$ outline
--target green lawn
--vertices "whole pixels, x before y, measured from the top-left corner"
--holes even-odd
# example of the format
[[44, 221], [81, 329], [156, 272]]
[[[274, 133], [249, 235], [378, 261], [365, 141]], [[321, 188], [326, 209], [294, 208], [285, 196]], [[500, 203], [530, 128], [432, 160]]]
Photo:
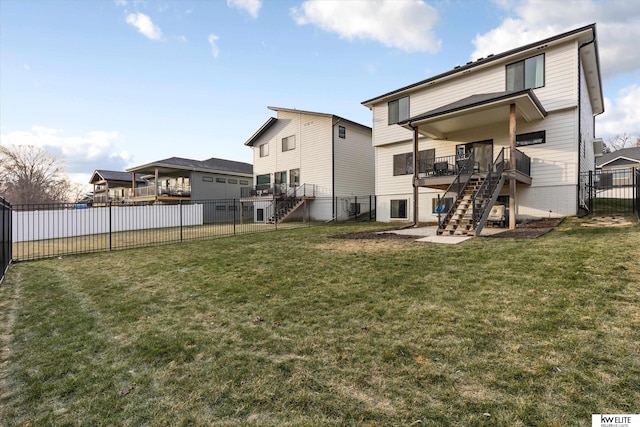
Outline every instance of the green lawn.
[[342, 240], [329, 235], [381, 227], [374, 224], [332, 225], [14, 264], [0, 290], [0, 425], [134, 426], [207, 425], [279, 426], [284, 425], [589, 426], [592, 413], [640, 413], [640, 226], [601, 228], [583, 227], [578, 219], [569, 219], [553, 231], [535, 240], [476, 238], [459, 245], [420, 244], [409, 240]]

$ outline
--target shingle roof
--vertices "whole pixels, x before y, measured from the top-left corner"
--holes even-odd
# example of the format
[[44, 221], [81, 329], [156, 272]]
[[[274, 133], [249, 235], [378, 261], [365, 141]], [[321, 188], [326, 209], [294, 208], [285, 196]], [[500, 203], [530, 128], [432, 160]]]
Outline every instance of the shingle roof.
[[625, 158], [640, 161], [640, 147], [631, 147], [622, 149], [609, 153], [604, 154], [596, 160], [596, 165], [599, 167], [604, 164], [608, 163], [616, 159], [624, 157]]
[[[123, 171], [101, 170], [95, 170], [89, 183], [93, 183], [97, 174], [103, 179], [107, 181], [112, 181], [131, 182], [131, 173]], [[142, 174], [136, 173], [136, 182], [145, 182], [142, 178]]]
[[198, 160], [176, 157], [169, 158], [149, 163], [141, 166], [131, 168], [128, 170], [139, 170], [156, 166], [172, 167], [173, 166], [177, 169], [195, 169], [221, 172], [238, 173], [252, 175], [253, 173], [253, 166], [247, 163], [217, 158], [212, 158], [205, 160]]

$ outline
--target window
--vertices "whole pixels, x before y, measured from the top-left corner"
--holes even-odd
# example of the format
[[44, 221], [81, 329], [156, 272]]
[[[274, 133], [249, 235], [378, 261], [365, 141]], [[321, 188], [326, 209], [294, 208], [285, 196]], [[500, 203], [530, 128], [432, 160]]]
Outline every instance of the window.
[[239, 181], [240, 185], [247, 185], [249, 184], [247, 180], [241, 180]]
[[[405, 154], [394, 155], [393, 176], [405, 175], [411, 175], [414, 173], [413, 168], [413, 153], [403, 153]], [[433, 165], [435, 161], [435, 149], [429, 149], [427, 150], [422, 150], [418, 152], [418, 171], [421, 173], [426, 173], [429, 171], [433, 170]]]
[[209, 176], [203, 176], [202, 179], [205, 182], [214, 182], [213, 177]]
[[226, 182], [225, 178], [216, 178], [216, 182], [219, 183], [224, 183]]
[[506, 90], [513, 91], [536, 88], [544, 86], [544, 53], [506, 66]]
[[235, 211], [237, 210], [237, 206], [233, 205], [229, 205], [228, 208], [229, 211]]
[[239, 182], [235, 179], [228, 179], [228, 181], [226, 181], [230, 184], [236, 184]]
[[[453, 204], [453, 198], [451, 197], [447, 197], [445, 198], [441, 198], [440, 201], [444, 203], [444, 207], [440, 213], [441, 214], [448, 212], [451, 208]], [[438, 198], [433, 198], [432, 201], [432, 213], [437, 214]]]
[[289, 171], [290, 179], [290, 186], [295, 187], [296, 187], [300, 185], [300, 169], [292, 169]]
[[216, 205], [216, 210], [221, 211], [226, 210], [226, 206], [222, 205]]
[[257, 175], [256, 178], [256, 189], [268, 189], [270, 186], [270, 174], [265, 174], [263, 175]]
[[391, 208], [390, 217], [393, 219], [407, 219], [407, 199], [401, 199], [399, 200], [391, 200]]
[[346, 128], [343, 126], [339, 126], [339, 138], [345, 139], [346, 137]]
[[532, 145], [541, 144], [545, 143], [546, 139], [546, 131], [538, 131], [534, 132], [516, 135], [516, 146], [520, 147], [525, 146]]
[[259, 153], [260, 157], [265, 157], [269, 155], [269, 147], [268, 143], [266, 143], [259, 146]]
[[293, 135], [282, 139], [282, 152], [287, 151], [295, 149], [295, 135]]
[[409, 96], [388, 102], [388, 123], [389, 125], [398, 123], [408, 119], [409, 117]]
[[403, 154], [394, 155], [393, 160], [393, 176], [405, 175], [409, 175], [413, 174], [413, 153], [405, 153]]

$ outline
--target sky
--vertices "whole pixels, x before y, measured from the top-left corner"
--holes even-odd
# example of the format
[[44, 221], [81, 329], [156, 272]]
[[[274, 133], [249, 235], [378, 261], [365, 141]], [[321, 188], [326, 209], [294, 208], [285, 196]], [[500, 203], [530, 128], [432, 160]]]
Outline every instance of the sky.
[[64, 161], [71, 179], [86, 185], [95, 169], [121, 170], [174, 156], [202, 160], [215, 157], [252, 163], [252, 150], [243, 144], [274, 114], [267, 106], [290, 108], [333, 114], [371, 127], [372, 114], [361, 102], [484, 57], [596, 22], [606, 112], [596, 118], [596, 136], [607, 139], [621, 133], [640, 137], [640, 1], [593, 0], [364, 0], [196, 0], [165, 1], [161, 0], [0, 0], [0, 144], [31, 144], [50, 151]]

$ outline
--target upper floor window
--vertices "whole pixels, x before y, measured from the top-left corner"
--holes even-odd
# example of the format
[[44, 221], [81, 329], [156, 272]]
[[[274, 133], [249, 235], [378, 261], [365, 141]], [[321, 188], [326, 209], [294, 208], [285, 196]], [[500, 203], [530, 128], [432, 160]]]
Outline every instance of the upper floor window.
[[339, 138], [345, 139], [346, 137], [346, 128], [343, 126], [339, 126]]
[[506, 66], [506, 89], [509, 91], [514, 91], [537, 88], [544, 86], [544, 54], [542, 54], [514, 63], [510, 64]]
[[266, 143], [259, 146], [260, 153], [260, 157], [265, 157], [269, 155], [269, 145], [270, 144]]
[[287, 151], [295, 149], [295, 135], [293, 135], [282, 139], [282, 152]]
[[409, 117], [409, 96], [397, 99], [388, 103], [388, 123], [389, 125], [398, 123], [408, 119]]

